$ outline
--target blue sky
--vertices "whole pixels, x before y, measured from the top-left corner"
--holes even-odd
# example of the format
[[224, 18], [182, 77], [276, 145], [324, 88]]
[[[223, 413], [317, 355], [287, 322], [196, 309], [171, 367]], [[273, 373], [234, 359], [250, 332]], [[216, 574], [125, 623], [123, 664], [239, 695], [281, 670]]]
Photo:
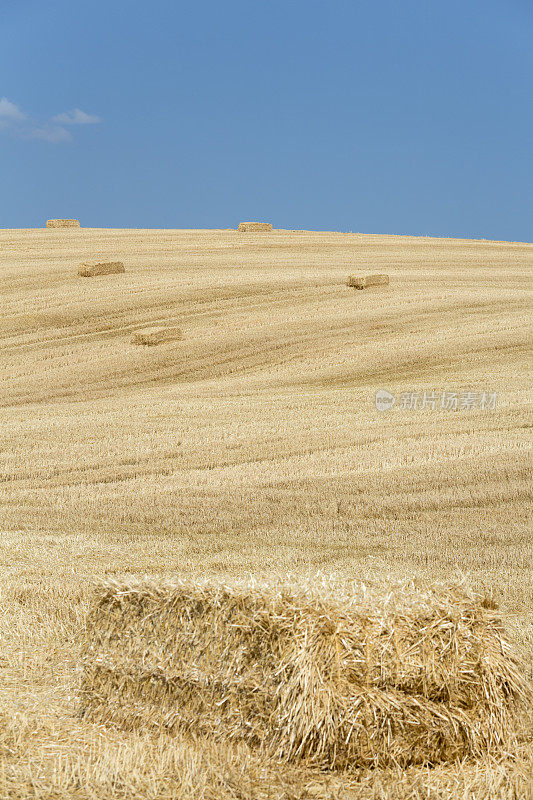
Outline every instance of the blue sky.
[[270, 220], [276, 227], [532, 241], [533, 236], [533, 101], [533, 3], [529, 0], [325, 0], [125, 1], [0, 0], [0, 227], [39, 227], [50, 217], [76, 217], [87, 227], [224, 228], [246, 219]]

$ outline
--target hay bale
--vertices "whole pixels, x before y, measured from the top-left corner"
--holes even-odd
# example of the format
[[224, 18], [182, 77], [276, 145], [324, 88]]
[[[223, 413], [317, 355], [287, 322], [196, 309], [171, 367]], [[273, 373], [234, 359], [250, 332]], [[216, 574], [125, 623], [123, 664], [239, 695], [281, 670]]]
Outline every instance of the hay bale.
[[241, 222], [238, 227], [238, 231], [243, 232], [252, 232], [269, 231], [273, 231], [273, 227], [271, 223], [257, 222]]
[[365, 289], [365, 278], [363, 277], [349, 276], [347, 282], [347, 286], [359, 289]]
[[179, 340], [183, 338], [182, 330], [175, 326], [168, 326], [164, 327], [152, 327], [137, 331], [132, 335], [132, 344], [152, 346], [163, 342]]
[[46, 228], [79, 228], [80, 224], [78, 220], [74, 219], [49, 219], [46, 223]]
[[87, 639], [83, 655], [79, 713], [92, 722], [117, 725], [127, 730], [139, 729], [207, 735], [216, 740], [243, 740], [267, 755], [289, 761], [304, 760], [328, 768], [425, 764], [481, 755], [515, 745], [519, 704], [531, 700], [531, 692], [505, 638], [498, 615], [484, 607], [481, 598], [454, 587], [422, 590], [409, 583], [381, 593], [353, 583], [343, 591], [330, 583], [320, 586], [316, 580], [308, 585], [192, 582], [105, 583], [96, 593], [87, 621]]
[[364, 289], [372, 286], [385, 285], [389, 285], [389, 276], [385, 274], [375, 274], [363, 277], [349, 276], [348, 278], [347, 285], [359, 289]]
[[78, 273], [80, 276], [89, 277], [106, 274], [125, 273], [125, 268], [123, 263], [118, 261], [113, 262], [84, 262], [79, 265]]

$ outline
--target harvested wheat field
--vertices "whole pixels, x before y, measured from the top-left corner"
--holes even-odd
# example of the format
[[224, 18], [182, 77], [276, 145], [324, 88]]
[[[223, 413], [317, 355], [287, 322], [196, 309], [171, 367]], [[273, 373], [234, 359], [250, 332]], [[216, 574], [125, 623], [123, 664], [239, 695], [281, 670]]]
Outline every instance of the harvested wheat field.
[[[0, 230], [0, 389], [2, 446], [0, 450], [0, 797], [63, 800], [236, 800], [522, 800], [531, 796], [533, 732], [517, 706], [527, 704], [533, 673], [533, 584], [529, 478], [531, 419], [528, 343], [533, 245], [520, 243], [275, 230], [267, 237], [239, 236], [232, 230], [81, 230]], [[123, 258], [129, 269], [117, 279], [81, 281], [72, 268], [88, 256], [102, 262]], [[186, 337], [157, 347], [132, 347], [131, 338], [139, 330], [180, 326]], [[389, 274], [387, 291], [348, 292], [346, 275]], [[218, 694], [222, 705], [213, 710], [205, 701]]]

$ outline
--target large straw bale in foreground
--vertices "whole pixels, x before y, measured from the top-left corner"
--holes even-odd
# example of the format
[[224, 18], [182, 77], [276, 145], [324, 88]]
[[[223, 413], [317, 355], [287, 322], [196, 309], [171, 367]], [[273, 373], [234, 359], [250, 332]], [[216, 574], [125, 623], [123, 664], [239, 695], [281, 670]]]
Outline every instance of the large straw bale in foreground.
[[74, 219], [49, 219], [46, 223], [46, 228], [79, 228], [80, 224], [78, 220]]
[[259, 222], [241, 222], [238, 227], [238, 231], [245, 232], [272, 231], [273, 231], [273, 226], [271, 223]]
[[90, 277], [105, 274], [124, 273], [125, 271], [124, 263], [117, 261], [113, 262], [84, 262], [80, 264], [78, 272], [79, 276]]
[[108, 582], [97, 593], [89, 615], [80, 699], [81, 716], [98, 723], [113, 723], [128, 730], [140, 728], [205, 734], [219, 740], [245, 740], [269, 755], [291, 761], [301, 759], [330, 768], [434, 763], [513, 746], [520, 702], [531, 697], [495, 613], [484, 608], [480, 598], [458, 589], [418, 589], [409, 583], [384, 594], [353, 583], [348, 590], [316, 582], [300, 588], [283, 583], [260, 586], [245, 583], [229, 585], [177, 581], [166, 584]]
[[163, 342], [179, 340], [183, 338], [182, 330], [175, 326], [169, 326], [165, 327], [152, 327], [137, 331], [133, 335], [131, 340], [133, 344], [152, 346]]
[[374, 274], [362, 277], [350, 276], [348, 278], [347, 285], [359, 289], [364, 289], [372, 286], [385, 285], [389, 285], [389, 276], [385, 274]]

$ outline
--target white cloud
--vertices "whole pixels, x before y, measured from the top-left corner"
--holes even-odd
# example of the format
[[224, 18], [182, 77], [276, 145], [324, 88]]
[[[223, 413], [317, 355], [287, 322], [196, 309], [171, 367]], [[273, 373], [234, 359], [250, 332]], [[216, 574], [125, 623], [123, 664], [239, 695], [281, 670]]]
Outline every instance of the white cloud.
[[79, 109], [57, 115], [50, 120], [40, 121], [33, 119], [22, 112], [19, 107], [3, 96], [0, 100], [0, 132], [10, 134], [16, 138], [25, 140], [36, 139], [52, 143], [65, 143], [73, 140], [72, 134], [64, 125], [74, 125], [95, 124], [101, 121], [98, 117], [90, 115]]
[[97, 116], [88, 114], [77, 108], [68, 112], [64, 112], [55, 116], [52, 121], [60, 124], [73, 125], [96, 124], [101, 122], [101, 119]]
[[26, 119], [26, 115], [13, 103], [9, 101], [5, 96], [0, 99], [0, 120], [5, 123], [7, 121], [18, 121]]

